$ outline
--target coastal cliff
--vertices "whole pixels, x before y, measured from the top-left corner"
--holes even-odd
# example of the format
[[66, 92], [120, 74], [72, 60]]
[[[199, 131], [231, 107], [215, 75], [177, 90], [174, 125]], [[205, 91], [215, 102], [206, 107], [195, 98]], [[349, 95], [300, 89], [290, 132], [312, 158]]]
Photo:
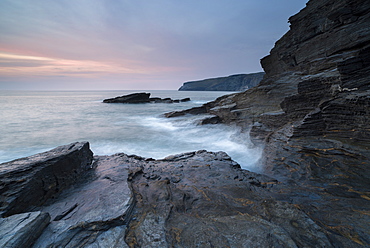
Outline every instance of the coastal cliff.
[[294, 182], [292, 187], [304, 186], [311, 203], [297, 201], [295, 195], [291, 201], [300, 209], [306, 213], [320, 226], [327, 230], [329, 236], [338, 235], [342, 238], [332, 238], [333, 243], [339, 242], [339, 247], [361, 247], [369, 245], [369, 240], [370, 160], [370, 71], [370, 1], [348, 0], [311, 0], [303, 10], [289, 18], [290, 29], [275, 45], [268, 56], [260, 60], [266, 75], [259, 85], [247, 91], [222, 97], [195, 109], [165, 114], [168, 117], [179, 116], [185, 113], [200, 114], [206, 113], [214, 116], [205, 120], [205, 123], [217, 123], [236, 124], [248, 131], [255, 144], [264, 146], [264, 153], [260, 163], [266, 174], [284, 181]]
[[257, 85], [263, 78], [265, 74], [263, 71], [258, 73], [244, 74], [233, 75], [226, 77], [222, 77], [206, 79], [197, 81], [185, 82], [179, 89], [179, 91], [244, 91], [253, 87]]
[[175, 155], [159, 160], [120, 153], [109, 156], [93, 156], [86, 142], [62, 146], [49, 152], [0, 165], [1, 193], [0, 245], [8, 247], [132, 247], [352, 247], [370, 247], [370, 119], [370, 2], [355, 0], [311, 0], [304, 9], [290, 19], [291, 29], [275, 45], [268, 56], [261, 60], [266, 75], [259, 85], [244, 92], [224, 96], [200, 107], [179, 112], [168, 113], [167, 118], [188, 114], [209, 114], [202, 124], [221, 123], [237, 125], [250, 134], [255, 144], [264, 147], [264, 155], [260, 162], [262, 174], [244, 170], [224, 152], [197, 151]]

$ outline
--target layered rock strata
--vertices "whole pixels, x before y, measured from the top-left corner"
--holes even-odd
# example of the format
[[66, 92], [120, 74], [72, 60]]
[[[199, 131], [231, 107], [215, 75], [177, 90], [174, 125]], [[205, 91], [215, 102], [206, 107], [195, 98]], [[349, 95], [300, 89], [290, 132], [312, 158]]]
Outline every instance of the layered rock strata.
[[[319, 210], [316, 217], [323, 221], [334, 217], [326, 216], [326, 211], [330, 211], [340, 204], [348, 204], [340, 200], [329, 207], [326, 203], [333, 199], [324, 192], [317, 191], [308, 191], [300, 185], [290, 182], [282, 182], [267, 176], [243, 170], [224, 152], [198, 151], [171, 156], [161, 160], [147, 159], [133, 155], [119, 154], [108, 156], [95, 156], [91, 174], [80, 175], [82, 181], [65, 190], [57, 197], [42, 204], [37, 208], [38, 212], [27, 212], [0, 219], [0, 233], [4, 234], [0, 240], [9, 247], [69, 247], [258, 247], [278, 246], [283, 247], [334, 247], [333, 243], [344, 244], [352, 244], [342, 239], [340, 233], [333, 233], [329, 227], [322, 227], [298, 206], [297, 203], [308, 204], [306, 208], [315, 211]], [[353, 214], [354, 210], [350, 209], [348, 215]]]
[[50, 217], [48, 213], [36, 212], [32, 212], [28, 213], [25, 213], [13, 215], [9, 217], [5, 218], [0, 218], [0, 247], [5, 247], [9, 248], [16, 247], [23, 247], [21, 248], [31, 247], [32, 245], [39, 237], [44, 230], [44, 228], [48, 225], [50, 221]]
[[[180, 112], [167, 113], [168, 118], [189, 113], [213, 114], [213, 123], [236, 123], [246, 131], [250, 131], [250, 135], [255, 143], [265, 147], [261, 164], [266, 174], [284, 181], [294, 181], [304, 186], [308, 192], [314, 189], [324, 192], [333, 199], [324, 204], [333, 208], [335, 218], [325, 218], [319, 217], [321, 209], [315, 210], [302, 203], [296, 203], [298, 207], [307, 213], [318, 225], [342, 236], [340, 240], [331, 242], [341, 247], [367, 246], [370, 242], [369, 234], [370, 166], [370, 78], [370, 2], [362, 0], [343, 0], [339, 1], [329, 0], [311, 0], [303, 10], [289, 19], [290, 29], [275, 45], [268, 56], [262, 59], [261, 63], [266, 73], [265, 77], [258, 86], [244, 92], [223, 97], [197, 108]], [[334, 215], [328, 210], [327, 216]], [[355, 211], [348, 214], [349, 208]], [[346, 203], [333, 204], [334, 201]], [[344, 245], [346, 239], [351, 241]]]
[[91, 165], [93, 154], [89, 148], [89, 142], [79, 142], [64, 146], [61, 146], [47, 152], [1, 164], [0, 167], [0, 213], [2, 217], [8, 216], [29, 211], [36, 207], [41, 205], [50, 199], [57, 196], [61, 192], [77, 182], [91, 169]]
[[253, 87], [257, 85], [263, 78], [265, 74], [263, 71], [258, 73], [243, 74], [233, 75], [226, 77], [213, 78], [201, 80], [196, 81], [186, 82], [179, 88], [179, 91], [244, 91]]

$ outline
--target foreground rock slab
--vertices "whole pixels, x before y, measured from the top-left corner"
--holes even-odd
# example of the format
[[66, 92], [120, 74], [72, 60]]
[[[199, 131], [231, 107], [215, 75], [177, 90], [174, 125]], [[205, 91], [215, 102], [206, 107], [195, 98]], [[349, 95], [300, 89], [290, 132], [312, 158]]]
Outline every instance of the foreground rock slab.
[[0, 165], [0, 215], [4, 217], [19, 213], [27, 212], [33, 208], [41, 205], [51, 198], [56, 196], [69, 187], [77, 182], [85, 173], [91, 169], [90, 165], [92, 161], [93, 155], [90, 149], [88, 142], [79, 142], [68, 145], [61, 146], [47, 152], [1, 164]]
[[[31, 244], [42, 231], [32, 247], [108, 247], [112, 248], [125, 247], [362, 247], [369, 243], [368, 225], [370, 209], [366, 190], [326, 180], [280, 180], [264, 175], [244, 170], [224, 152], [208, 152], [203, 150], [175, 155], [159, 160], [124, 154], [117, 154], [110, 156], [95, 156], [89, 170], [79, 175], [79, 179], [61, 192], [31, 208], [37, 213], [29, 213], [30, 207], [24, 207], [24, 213], [0, 219], [0, 228], [4, 233], [2, 242], [8, 244], [17, 244], [18, 240], [27, 240], [26, 245]], [[50, 163], [40, 154], [30, 157], [30, 161], [39, 165], [30, 169], [28, 173], [32, 175]], [[56, 148], [48, 153], [64, 150], [69, 147], [73, 150], [72, 145]], [[18, 195], [25, 197], [21, 192], [33, 192], [24, 187], [19, 189]], [[52, 169], [42, 173], [45, 176], [54, 176]], [[306, 154], [332, 151], [330, 150], [319, 151], [313, 149]], [[39, 223], [35, 233], [28, 231], [33, 229], [34, 223]], [[82, 142], [73, 145], [85, 147]], [[80, 157], [81, 153], [75, 153], [73, 157]], [[12, 188], [8, 185], [2, 184], [3, 188]], [[2, 199], [8, 199], [8, 195], [2, 195]], [[40, 162], [34, 161], [36, 157], [40, 158]], [[13, 233], [7, 230], [21, 230]], [[15, 172], [19, 171], [19, 167], [14, 167]], [[58, 153], [62, 159], [64, 153]]]
[[45, 227], [49, 224], [50, 218], [49, 214], [40, 212], [29, 212], [15, 215], [5, 218], [0, 218], [0, 247], [13, 248], [20, 248], [18, 247], [26, 248], [31, 247], [34, 242], [40, 235], [43, 231]]
[[203, 151], [198, 151], [169, 157], [163, 160], [149, 161], [134, 164], [130, 166], [129, 182], [133, 192], [135, 207], [126, 238], [127, 244], [131, 247], [333, 247], [325, 231], [306, 214], [295, 205], [285, 200], [278, 200], [276, 195], [285, 188], [280, 182], [266, 176], [242, 170], [238, 164], [232, 161], [226, 153], [221, 152], [215, 153]]
[[133, 207], [131, 199], [131, 191], [127, 184], [128, 170], [128, 164], [137, 161], [127, 156], [118, 156], [104, 157], [96, 156], [94, 162], [95, 171], [88, 181], [82, 184], [78, 184], [73, 188], [67, 191], [52, 202], [40, 208], [41, 211], [48, 212], [51, 216], [51, 222], [34, 246], [39, 248], [48, 247], [128, 247], [124, 241], [126, 229], [126, 225]]

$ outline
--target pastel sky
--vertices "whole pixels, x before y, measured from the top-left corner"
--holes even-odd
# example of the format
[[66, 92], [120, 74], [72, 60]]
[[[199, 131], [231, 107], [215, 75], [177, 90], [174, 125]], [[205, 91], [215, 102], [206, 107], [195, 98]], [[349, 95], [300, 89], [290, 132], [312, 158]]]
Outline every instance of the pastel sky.
[[288, 18], [296, 13], [305, 6], [307, 0], [142, 0], [0, 0], [0, 89], [39, 90], [61, 90], [178, 89], [183, 82], [207, 78], [262, 71], [259, 60], [268, 54], [276, 41], [289, 29]]

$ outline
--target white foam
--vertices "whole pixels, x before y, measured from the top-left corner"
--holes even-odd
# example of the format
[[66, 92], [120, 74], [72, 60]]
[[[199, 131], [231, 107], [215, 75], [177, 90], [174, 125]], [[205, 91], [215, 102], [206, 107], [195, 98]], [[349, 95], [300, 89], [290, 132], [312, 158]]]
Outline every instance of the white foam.
[[239, 128], [219, 124], [215, 125], [197, 125], [202, 116], [188, 116], [190, 117], [172, 118], [171, 119], [156, 117], [147, 117], [141, 118], [139, 122], [143, 127], [139, 133], [132, 139], [125, 138], [121, 140], [109, 141], [103, 142], [99, 141], [92, 144], [92, 148], [95, 153], [101, 155], [109, 155], [120, 152], [158, 159], [171, 155], [186, 152], [199, 150], [218, 151], [224, 151], [234, 160], [240, 164], [242, 168], [254, 171], [258, 170], [256, 164], [262, 154], [262, 149], [254, 146], [250, 141], [248, 133], [242, 133]]

